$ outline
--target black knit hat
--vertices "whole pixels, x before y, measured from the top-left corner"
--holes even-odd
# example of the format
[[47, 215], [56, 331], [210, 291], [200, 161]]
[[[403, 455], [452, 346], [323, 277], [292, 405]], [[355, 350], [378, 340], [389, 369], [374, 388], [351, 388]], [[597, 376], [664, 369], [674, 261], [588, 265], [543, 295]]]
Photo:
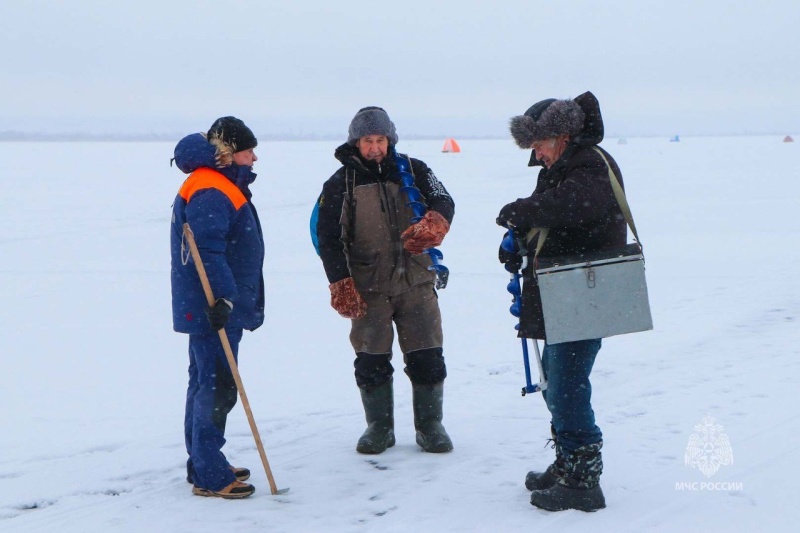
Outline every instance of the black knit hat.
[[209, 141], [219, 140], [229, 146], [234, 153], [257, 147], [257, 140], [251, 130], [246, 126], [242, 120], [232, 116], [225, 116], [217, 119], [208, 131], [207, 136]]
[[520, 148], [528, 149], [534, 141], [556, 137], [566, 134], [572, 137], [578, 135], [583, 129], [585, 116], [581, 106], [573, 100], [566, 100], [546, 99], [534, 104], [522, 115], [513, 117], [510, 121], [510, 133]]
[[387, 137], [389, 144], [396, 145], [398, 141], [398, 137], [395, 126], [384, 109], [374, 106], [369, 106], [359, 110], [352, 120], [349, 127], [348, 134], [348, 144], [355, 146], [360, 138], [370, 135], [383, 135]]

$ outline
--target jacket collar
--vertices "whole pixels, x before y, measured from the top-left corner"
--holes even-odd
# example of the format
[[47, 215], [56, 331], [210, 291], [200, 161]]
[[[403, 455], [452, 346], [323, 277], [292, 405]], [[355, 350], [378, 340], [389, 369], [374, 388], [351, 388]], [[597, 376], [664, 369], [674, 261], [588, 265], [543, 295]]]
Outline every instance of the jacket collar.
[[335, 150], [335, 158], [342, 163], [345, 167], [351, 168], [357, 172], [363, 174], [370, 176], [377, 180], [382, 181], [389, 179], [394, 181], [398, 181], [396, 169], [396, 165], [389, 153], [380, 164], [366, 160], [360, 155], [359, 149], [345, 142]]

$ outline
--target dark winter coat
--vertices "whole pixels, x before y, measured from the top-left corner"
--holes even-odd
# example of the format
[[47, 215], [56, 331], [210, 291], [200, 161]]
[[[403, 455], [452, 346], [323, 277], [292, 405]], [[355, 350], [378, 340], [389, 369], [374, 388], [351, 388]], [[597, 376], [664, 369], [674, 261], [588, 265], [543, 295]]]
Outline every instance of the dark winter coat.
[[[540, 171], [536, 187], [531, 196], [519, 199], [503, 207], [496, 222], [503, 226], [513, 225], [519, 234], [524, 234], [531, 228], [549, 228], [549, 233], [540, 254], [541, 258], [581, 254], [624, 246], [627, 241], [627, 224], [613, 193], [608, 174], [608, 168], [600, 155], [593, 149], [603, 138], [603, 125], [598, 102], [590, 92], [575, 98], [587, 116], [581, 134], [570, 137], [570, 143], [563, 154], [549, 169], [544, 168]], [[532, 259], [523, 274], [524, 278], [520, 337], [544, 339], [544, 324], [539, 290], [533, 275]], [[611, 156], [602, 150], [621, 183], [622, 177], [619, 167]], [[531, 260], [537, 243], [534, 238], [529, 245]], [[541, 164], [532, 157], [530, 166]]]
[[[335, 151], [335, 156], [343, 165], [324, 185], [319, 200], [319, 214], [317, 229], [320, 255], [330, 284], [351, 276], [360, 292], [378, 292], [391, 295], [402, 293], [411, 287], [425, 283], [433, 283], [436, 275], [427, 268], [432, 262], [427, 254], [413, 256], [404, 250], [400, 234], [412, 224], [413, 210], [409, 207], [407, 194], [401, 190], [400, 176], [394, 159], [389, 154], [380, 164], [362, 159], [357, 148], [344, 143]], [[454, 215], [454, 202], [442, 184], [424, 162], [410, 158], [416, 186], [420, 191], [427, 208], [439, 212], [451, 223]]]
[[188, 222], [193, 232], [215, 298], [225, 298], [234, 304], [228, 323], [230, 327], [252, 330], [260, 326], [264, 319], [264, 284], [262, 270], [265, 250], [261, 227], [256, 210], [250, 201], [251, 195], [249, 185], [256, 177], [250, 167], [241, 167], [235, 164], [216, 169], [215, 149], [202, 134], [193, 134], [181, 140], [175, 148], [175, 161], [179, 169], [190, 175], [184, 183], [174, 201], [171, 228], [171, 269], [173, 324], [175, 331], [193, 334], [213, 332], [204, 313], [208, 304], [194, 263], [183, 235], [183, 224]]

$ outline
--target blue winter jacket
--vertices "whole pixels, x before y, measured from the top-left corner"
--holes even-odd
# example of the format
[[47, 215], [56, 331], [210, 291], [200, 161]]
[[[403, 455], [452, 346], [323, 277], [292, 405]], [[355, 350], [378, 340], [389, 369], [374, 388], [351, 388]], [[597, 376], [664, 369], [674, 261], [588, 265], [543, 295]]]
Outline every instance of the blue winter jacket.
[[216, 169], [215, 149], [201, 133], [186, 136], [175, 147], [175, 162], [180, 170], [190, 175], [183, 184], [174, 202], [171, 226], [171, 270], [173, 325], [175, 331], [193, 334], [213, 332], [205, 314], [208, 303], [183, 233], [183, 224], [189, 222], [215, 298], [223, 298], [232, 302], [234, 306], [227, 326], [253, 330], [262, 325], [264, 318], [264, 284], [262, 270], [265, 252], [262, 232], [256, 210], [250, 201], [249, 185], [256, 177], [251, 168], [234, 165]]

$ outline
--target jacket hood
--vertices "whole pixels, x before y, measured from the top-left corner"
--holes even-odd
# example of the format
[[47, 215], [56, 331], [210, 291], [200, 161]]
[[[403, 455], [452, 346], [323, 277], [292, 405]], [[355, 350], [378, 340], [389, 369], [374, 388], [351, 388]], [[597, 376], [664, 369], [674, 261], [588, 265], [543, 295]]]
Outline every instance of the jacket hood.
[[251, 167], [237, 165], [233, 163], [223, 167], [217, 166], [217, 146], [207, 140], [206, 136], [201, 133], [194, 133], [187, 136], [180, 140], [174, 149], [174, 160], [178, 168], [185, 174], [189, 174], [200, 168], [208, 168], [216, 170], [224, 175], [241, 189], [249, 199], [250, 195], [248, 187], [255, 180], [257, 175], [253, 172]]
[[598, 100], [592, 93], [587, 91], [573, 100], [582, 108], [585, 117], [583, 127], [579, 133], [572, 138], [572, 142], [583, 147], [590, 147], [599, 144], [604, 139], [604, 126], [601, 114]]
[[183, 172], [188, 174], [202, 167], [216, 169], [215, 157], [216, 149], [206, 138], [202, 133], [196, 133], [187, 136], [180, 140], [177, 144], [174, 151], [174, 160], [178, 168]]

